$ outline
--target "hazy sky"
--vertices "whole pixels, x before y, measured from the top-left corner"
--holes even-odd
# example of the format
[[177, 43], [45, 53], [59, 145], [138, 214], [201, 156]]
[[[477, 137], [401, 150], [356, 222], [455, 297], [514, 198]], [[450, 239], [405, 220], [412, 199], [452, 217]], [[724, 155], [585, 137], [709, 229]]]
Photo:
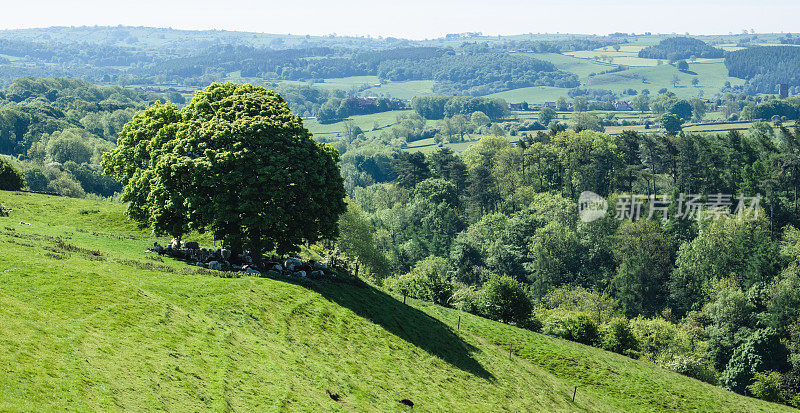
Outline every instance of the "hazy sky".
[[697, 34], [739, 32], [743, 29], [754, 29], [758, 32], [800, 31], [800, 0], [615, 0], [611, 1], [567, 0], [399, 0], [393, 1], [371, 0], [293, 0], [271, 1], [241, 0], [142, 0], [134, 1], [93, 0], [0, 0], [0, 29], [55, 26], [106, 25], [126, 25], [202, 29], [242, 30], [268, 33], [378, 35], [419, 39], [466, 31], [480, 31], [486, 34], [510, 34], [548, 32], [592, 33], [631, 32], [689, 33]]

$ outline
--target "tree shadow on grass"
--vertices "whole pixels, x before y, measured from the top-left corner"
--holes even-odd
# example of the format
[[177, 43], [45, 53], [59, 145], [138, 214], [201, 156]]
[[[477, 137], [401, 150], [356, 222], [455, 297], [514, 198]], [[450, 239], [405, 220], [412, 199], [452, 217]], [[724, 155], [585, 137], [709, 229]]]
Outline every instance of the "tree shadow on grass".
[[485, 379], [493, 380], [494, 376], [472, 357], [471, 353], [478, 351], [475, 347], [465, 342], [447, 325], [423, 312], [411, 306], [406, 305], [387, 294], [370, 285], [362, 284], [360, 286], [331, 283], [313, 289], [329, 300], [349, 309], [358, 315], [382, 327], [387, 331], [464, 371]]

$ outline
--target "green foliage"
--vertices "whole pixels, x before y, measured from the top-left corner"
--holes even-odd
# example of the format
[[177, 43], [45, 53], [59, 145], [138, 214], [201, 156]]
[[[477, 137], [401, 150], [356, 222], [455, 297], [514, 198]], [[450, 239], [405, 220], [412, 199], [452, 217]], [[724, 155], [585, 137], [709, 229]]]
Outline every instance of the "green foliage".
[[622, 354], [631, 354], [639, 350], [639, 343], [631, 329], [629, 322], [623, 318], [615, 318], [608, 323], [603, 332], [603, 336], [602, 347], [607, 350]]
[[63, 163], [71, 160], [79, 164], [89, 162], [93, 154], [93, 150], [87, 143], [87, 137], [78, 131], [77, 133], [73, 130], [67, 130], [60, 133], [54, 133], [47, 142], [46, 147], [46, 151], [48, 158], [56, 162]]
[[420, 152], [400, 152], [397, 158], [391, 161], [396, 177], [396, 182], [401, 186], [407, 188], [413, 188], [419, 183], [430, 177], [430, 171], [425, 161], [425, 156]]
[[674, 324], [661, 318], [647, 318], [639, 316], [630, 320], [629, 326], [638, 344], [638, 349], [643, 355], [652, 360], [656, 360], [671, 359], [675, 356], [681, 356], [692, 355], [694, 337], [685, 330], [682, 326]]
[[789, 119], [796, 119], [800, 118], [800, 100], [796, 99], [790, 100], [780, 100], [774, 99], [766, 102], [755, 104], [749, 104], [741, 111], [741, 119], [758, 120], [762, 120], [767, 121], [776, 116], [779, 118], [785, 117]]
[[682, 59], [688, 59], [693, 56], [699, 58], [722, 58], [724, 53], [722, 49], [715, 48], [698, 39], [687, 37], [674, 37], [662, 40], [659, 44], [647, 47], [639, 51], [638, 58], [661, 59], [675, 61]]
[[725, 64], [730, 76], [750, 79], [749, 85], [752, 92], [775, 94], [775, 86], [780, 83], [788, 83], [791, 87], [800, 85], [796, 73], [796, 69], [800, 63], [800, 50], [793, 46], [757, 46], [731, 52], [726, 55]]
[[542, 333], [582, 343], [588, 345], [596, 345], [600, 340], [600, 334], [596, 323], [589, 315], [581, 313], [570, 313], [555, 311], [550, 313], [543, 319]]
[[569, 284], [555, 288], [537, 302], [540, 311], [556, 310], [556, 312], [580, 313], [590, 314], [596, 317], [599, 323], [617, 316], [616, 309], [616, 304], [613, 298], [605, 294], [601, 294], [595, 291], [589, 290], [583, 287]]
[[788, 351], [775, 331], [770, 329], [762, 329], [755, 332], [739, 347], [735, 350], [722, 375], [721, 382], [727, 388], [741, 394], [745, 394], [746, 390], [753, 382], [756, 373], [760, 372], [773, 371], [781, 372], [786, 371]]
[[557, 222], [551, 222], [541, 228], [537, 229], [531, 241], [529, 249], [530, 267], [530, 282], [535, 296], [540, 297], [544, 295], [554, 287], [573, 282], [579, 274], [581, 265], [580, 258], [581, 247], [575, 231]]
[[22, 190], [25, 186], [25, 178], [22, 172], [8, 159], [6, 157], [0, 156], [0, 190]]
[[544, 107], [539, 112], [539, 122], [543, 125], [549, 125], [553, 120], [557, 118], [557, 112], [553, 109], [548, 107]]
[[376, 247], [376, 240], [374, 227], [365, 214], [357, 204], [351, 200], [347, 200], [347, 209], [339, 218], [339, 235], [336, 239], [336, 247], [347, 256], [356, 260], [367, 268], [369, 273], [378, 278], [387, 276], [390, 272], [389, 262], [381, 250]]
[[623, 311], [627, 316], [632, 317], [638, 314], [651, 315], [658, 313], [666, 306], [668, 295], [667, 285], [672, 267], [674, 248], [663, 232], [661, 226], [657, 221], [645, 219], [634, 221], [629, 221], [622, 223], [618, 230], [614, 250], [614, 256], [619, 265], [612, 284], [616, 292], [616, 296]]
[[719, 380], [719, 375], [717, 371], [710, 367], [702, 360], [696, 356], [688, 355], [676, 355], [661, 363], [662, 367], [688, 377], [691, 377], [696, 379], [716, 386]]
[[579, 314], [570, 321], [570, 330], [571, 340], [588, 345], [594, 345], [598, 343], [600, 339], [598, 328], [596, 323], [589, 315], [583, 314]]
[[433, 79], [437, 80], [435, 91], [442, 94], [455, 94], [459, 92], [470, 95], [484, 95], [511, 89], [540, 85], [560, 87], [574, 87], [579, 85], [576, 75], [558, 70], [552, 63], [521, 54], [484, 53], [463, 55], [447, 54], [440, 57], [421, 60], [408, 60], [386, 61], [379, 65], [378, 74], [379, 78], [395, 81]]
[[418, 262], [409, 273], [402, 275], [390, 277], [384, 281], [384, 285], [390, 290], [402, 294], [443, 305], [449, 305], [453, 292], [453, 286], [449, 281], [448, 272], [449, 268], [446, 260], [439, 257], [431, 256]]
[[577, 132], [585, 130], [595, 131], [600, 132], [604, 132], [605, 130], [599, 117], [593, 114], [589, 113], [578, 113], [573, 116], [570, 120], [568, 124]]
[[484, 303], [483, 302], [483, 294], [473, 286], [468, 285], [464, 285], [455, 290], [450, 300], [454, 308], [469, 313], [481, 316], [483, 316]]
[[299, 244], [335, 236], [337, 218], [345, 210], [343, 183], [337, 167], [338, 153], [328, 146], [314, 142], [299, 117], [292, 114], [281, 97], [261, 87], [227, 83], [212, 85], [195, 95], [190, 104], [180, 111], [172, 104], [154, 105], [138, 115], [123, 130], [118, 141], [118, 148], [103, 157], [106, 172], [125, 185], [124, 200], [130, 202], [129, 211], [133, 218], [152, 227], [158, 233], [166, 233], [179, 238], [190, 229], [209, 230], [229, 248], [235, 251], [246, 249], [255, 255], [272, 250], [282, 253], [296, 250]]
[[670, 280], [670, 292], [674, 309], [684, 312], [693, 309], [699, 309], [698, 303], [706, 302], [708, 298], [706, 287], [713, 280], [734, 275], [744, 288], [748, 288], [758, 281], [769, 281], [776, 275], [779, 262], [774, 259], [778, 254], [778, 245], [772, 239], [769, 228], [769, 223], [761, 213], [756, 220], [740, 219], [736, 217], [702, 220], [699, 236], [689, 243], [683, 244], [678, 252], [675, 269]]
[[711, 324], [706, 328], [709, 343], [708, 356], [718, 369], [724, 369], [734, 350], [744, 342], [755, 327], [755, 314], [756, 308], [746, 295], [733, 281], [727, 279], [713, 283], [711, 288], [715, 290], [711, 300], [702, 310], [710, 319]]
[[[476, 112], [481, 112], [491, 120], [498, 120], [503, 118], [509, 113], [508, 108], [508, 104], [502, 99], [494, 99], [465, 96], [420, 96], [412, 98], [411, 105], [415, 112], [424, 118], [434, 120], [446, 118], [450, 118], [457, 115], [472, 116]], [[484, 120], [479, 117], [479, 121]]]
[[782, 391], [782, 384], [783, 376], [777, 372], [771, 371], [769, 372], [761, 372], [755, 373], [752, 384], [747, 387], [748, 390], [753, 396], [763, 400], [774, 402], [783, 402]]
[[681, 131], [682, 127], [681, 126], [683, 122], [679, 117], [672, 113], [666, 113], [660, 117], [659, 121], [664, 129], [670, 134], [674, 135]]
[[532, 306], [527, 289], [523, 284], [508, 276], [493, 276], [484, 284], [481, 291], [484, 305], [483, 312], [488, 318], [508, 323], [522, 324], [530, 318], [532, 311]]

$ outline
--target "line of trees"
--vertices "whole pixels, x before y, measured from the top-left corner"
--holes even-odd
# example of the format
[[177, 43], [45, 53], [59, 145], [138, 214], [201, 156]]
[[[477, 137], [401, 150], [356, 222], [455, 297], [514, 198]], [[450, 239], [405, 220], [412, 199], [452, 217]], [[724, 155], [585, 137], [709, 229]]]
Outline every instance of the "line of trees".
[[510, 113], [507, 102], [501, 98], [486, 98], [463, 96], [421, 96], [412, 98], [411, 106], [414, 111], [425, 119], [436, 120], [446, 118], [450, 118], [456, 115], [470, 116], [475, 112], [481, 112], [488, 116], [491, 120], [496, 121], [505, 117]]

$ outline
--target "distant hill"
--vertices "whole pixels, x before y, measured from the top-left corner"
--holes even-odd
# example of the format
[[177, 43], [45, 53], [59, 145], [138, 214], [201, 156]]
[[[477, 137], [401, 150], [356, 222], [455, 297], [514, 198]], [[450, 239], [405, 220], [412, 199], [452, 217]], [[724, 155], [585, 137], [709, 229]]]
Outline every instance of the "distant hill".
[[753, 88], [752, 92], [775, 94], [778, 83], [786, 83], [790, 86], [800, 86], [800, 47], [794, 46], [762, 46], [760, 47], [753, 47], [728, 53], [726, 57], [725, 64], [731, 76], [749, 80], [749, 85]]
[[406, 399], [414, 404], [414, 411], [792, 411], [787, 407], [744, 397], [681, 375], [613, 353], [527, 331], [446, 308], [395, 297], [373, 287], [330, 282], [308, 282], [252, 277], [233, 278], [143, 251], [156, 240], [124, 217], [122, 204], [0, 191], [0, 202], [13, 210], [10, 217], [0, 219], [0, 302], [4, 312], [0, 328], [0, 411], [96, 410], [393, 411], [409, 410], [398, 401]]
[[673, 60], [688, 59], [692, 57], [701, 58], [720, 58], [724, 56], [724, 51], [720, 49], [710, 46], [703, 41], [698, 39], [687, 37], [674, 37], [663, 40], [657, 45], [646, 47], [639, 51], [638, 57], [643, 58]]

